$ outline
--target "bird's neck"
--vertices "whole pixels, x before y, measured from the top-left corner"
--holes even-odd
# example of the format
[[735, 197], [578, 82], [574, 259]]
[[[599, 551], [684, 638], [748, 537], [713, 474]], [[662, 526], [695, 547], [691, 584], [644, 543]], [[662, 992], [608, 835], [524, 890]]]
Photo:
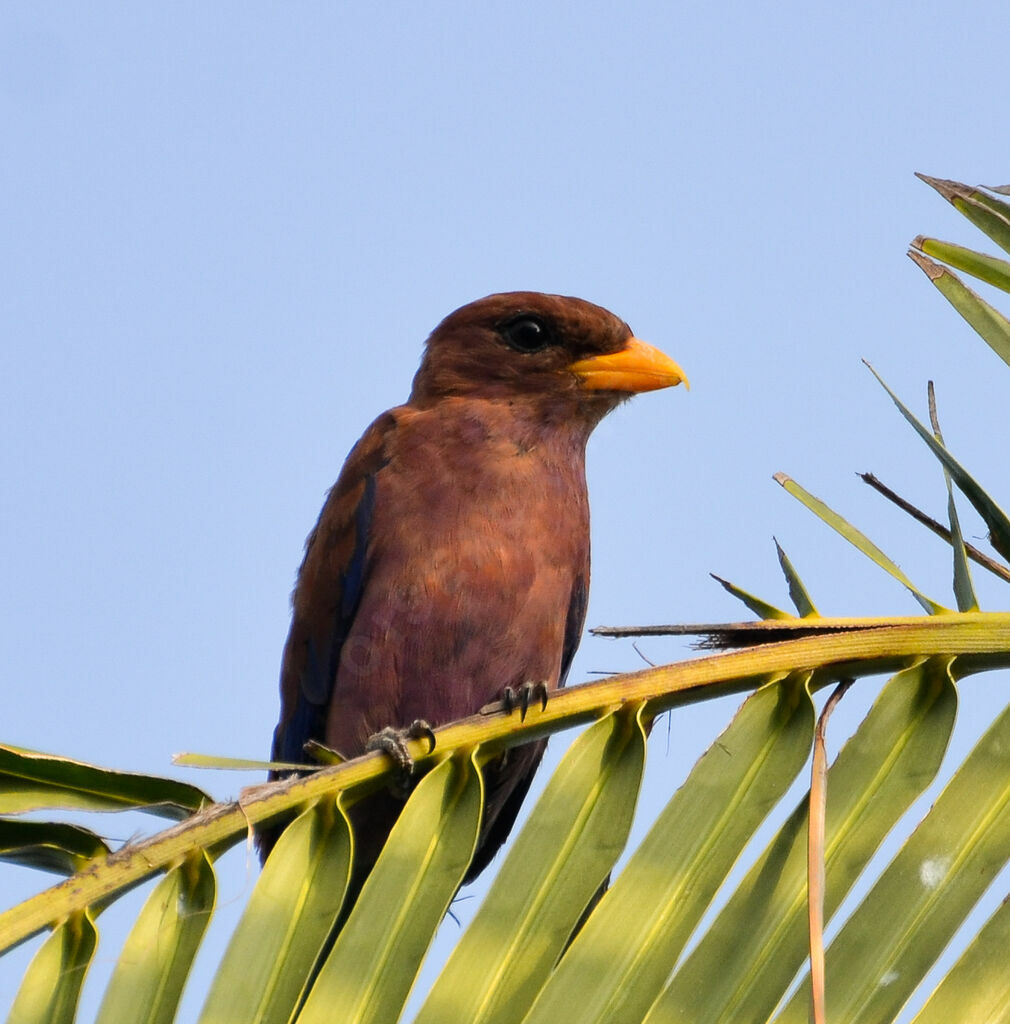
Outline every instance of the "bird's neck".
[[570, 402], [537, 395], [538, 401], [511, 398], [446, 398], [439, 403], [439, 411], [446, 424], [453, 423], [464, 437], [511, 443], [519, 453], [538, 451], [563, 458], [583, 459], [588, 438], [596, 422], [578, 414], [579, 410], [573, 410]]

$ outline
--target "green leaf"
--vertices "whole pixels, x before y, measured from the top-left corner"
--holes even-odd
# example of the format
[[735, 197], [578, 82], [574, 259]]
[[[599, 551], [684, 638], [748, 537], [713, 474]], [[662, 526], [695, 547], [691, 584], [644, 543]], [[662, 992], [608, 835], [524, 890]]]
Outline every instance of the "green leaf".
[[891, 390], [868, 362], [868, 367], [903, 415], [950, 473], [954, 481], [988, 526], [990, 543], [1005, 558], [1010, 558], [1010, 518], [967, 472], [942, 444], [937, 441], [930, 430], [923, 426]]
[[[978, 604], [972, 581], [966, 548], [957, 513], [950, 472], [942, 466], [943, 475], [948, 496], [948, 519], [950, 526], [950, 541], [953, 558], [953, 587], [959, 612], [978, 611]], [[928, 390], [931, 425], [937, 443], [945, 447], [937, 416], [934, 386], [929, 382]]]
[[1010, 1004], [1010, 974], [1007, 970], [1006, 956], [1010, 943], [1010, 901], [1004, 900], [933, 993], [912, 1024], [949, 1024], [954, 1021], [969, 1021], [973, 1024], [996, 1024], [1007, 1021]]
[[197, 851], [168, 873], [155, 888], [145, 904], [127, 939], [105, 994], [97, 1019], [97, 1024], [172, 1024], [185, 982], [214, 907], [217, 882], [210, 862], [204, 851]]
[[918, 173], [915, 175], [932, 187], [973, 223], [1005, 250], [1010, 252], [1010, 205], [979, 189], [952, 180], [934, 178]]
[[283, 762], [231, 757], [193, 752], [181, 752], [173, 755], [171, 759], [173, 765], [201, 769], [245, 771], [265, 772], [274, 771], [279, 773], [297, 771], [305, 771], [306, 767], [304, 763]]
[[173, 780], [134, 773], [115, 771], [82, 762], [0, 744], [0, 814], [14, 814], [45, 808], [64, 808], [97, 811], [117, 810], [133, 808], [180, 820], [212, 800], [196, 787]]
[[1010, 291], [1010, 263], [1000, 258], [977, 252], [955, 244], [920, 235], [913, 239], [911, 247], [923, 253], [930, 255], [964, 271], [981, 280], [1005, 291]]
[[531, 814], [478, 913], [453, 952], [414, 1024], [437, 1024], [449, 1020], [463, 1020], [475, 1024], [510, 1024], [522, 1018], [563, 951], [577, 922], [622, 851], [630, 829], [645, 759], [646, 736], [637, 709], [630, 707], [605, 717], [576, 738]]
[[818, 617], [819, 614], [799, 576], [785, 552], [775, 538], [775, 544], [779, 562], [786, 580], [790, 596], [801, 617]]
[[288, 1020], [297, 1004], [318, 955], [338, 916], [349, 878], [352, 849], [350, 825], [343, 810], [331, 797], [308, 809], [284, 830], [272, 851], [217, 972], [200, 1019], [201, 1024], [241, 1021], [245, 1024]]
[[300, 1024], [330, 1024], [337, 1007], [342, 1019], [362, 1024], [385, 1024], [398, 1018], [422, 959], [469, 865], [479, 835], [483, 798], [483, 781], [473, 759], [458, 755], [444, 761], [420, 781], [396, 823], [326, 961], [298, 1019]]
[[[830, 1019], [842, 1021], [892, 1021], [957, 930], [967, 914], [1010, 857], [1010, 707], [1000, 715], [959, 768], [924, 819], [885, 870], [827, 950], [827, 999]], [[807, 1022], [808, 982], [802, 984], [778, 1020], [782, 1024]]]
[[950, 474], [944, 469], [945, 480], [948, 493], [948, 519], [950, 524], [953, 561], [953, 586], [959, 611], [964, 612], [977, 611], [979, 607], [973, 584], [964, 541], [957, 513]]
[[714, 574], [710, 574], [723, 588], [743, 602], [756, 615], [762, 619], [791, 619], [796, 617], [782, 610], [743, 590], [734, 584]]
[[74, 914], [56, 929], [43, 944], [28, 967], [6, 1024], [71, 1024], [75, 1019], [80, 992], [97, 945], [97, 932], [87, 911]]
[[[819, 677], [843, 663], [847, 674], [862, 676], [884, 671], [922, 653], [961, 655], [962, 671], [1010, 666], [1010, 613], [950, 613], [945, 616], [806, 620], [794, 618], [778, 623], [750, 623], [751, 640], [761, 638], [784, 642], [760, 642], [744, 650], [641, 670], [613, 679], [556, 691], [546, 709], [532, 708], [524, 723], [519, 715], [481, 714], [438, 728], [436, 753], [429, 753], [426, 740], [412, 741], [414, 757], [426, 768], [452, 750], [472, 749], [483, 742], [488, 757], [563, 728], [595, 721], [601, 709], [645, 699], [652, 714], [717, 695], [746, 692], [801, 665], [816, 669]], [[107, 904], [114, 896], [171, 867], [196, 847], [208, 849], [213, 857], [247, 838], [250, 825], [266, 824], [340, 790], [357, 791], [376, 786], [390, 771], [389, 758], [375, 751], [351, 762], [298, 777], [247, 788], [239, 801], [217, 804], [154, 836], [127, 844], [98, 864], [0, 913], [0, 951], [9, 949], [87, 906]], [[739, 627], [692, 627], [693, 631], [732, 638]]]
[[[647, 1024], [676, 1021], [766, 1021], [807, 957], [807, 801], [805, 797], [759, 858], [650, 1012]], [[825, 855], [826, 863], [825, 915], [832, 915], [890, 829], [933, 778], [943, 758], [956, 713], [956, 695], [945, 660], [933, 659], [898, 673], [886, 685], [866, 718], [828, 771]]]
[[[1010, 204], [989, 193], [1009, 195], [1008, 186], [993, 187], [985, 186], [979, 186], [972, 191], [972, 197], [975, 203], [992, 213], [999, 222], [997, 229], [1010, 246]], [[1006, 251], [1010, 252], [1010, 247], [1006, 247]]]
[[907, 588], [928, 613], [936, 614], [949, 610], [922, 593], [892, 560], [888, 557], [864, 535], [831, 509], [825, 503], [808, 492], [787, 475], [781, 472], [774, 474], [774, 478], [783, 488], [870, 559]]
[[961, 281], [956, 274], [911, 249], [908, 255], [923, 271], [934, 285], [1003, 361], [1010, 364], [1010, 321]]
[[0, 817], [0, 859], [60, 874], [70, 875], [81, 869], [92, 859], [107, 854], [109, 849], [103, 840], [95, 833], [83, 827], [62, 823], [15, 820]]
[[809, 751], [814, 725], [814, 709], [801, 679], [793, 678], [763, 687], [744, 703], [727, 729], [702, 757], [576, 938], [525, 1020], [525, 1024], [552, 1024], [557, 1021], [578, 1021], [582, 1024], [640, 1020], [668, 978], [672, 965], [746, 843], [801, 770]]

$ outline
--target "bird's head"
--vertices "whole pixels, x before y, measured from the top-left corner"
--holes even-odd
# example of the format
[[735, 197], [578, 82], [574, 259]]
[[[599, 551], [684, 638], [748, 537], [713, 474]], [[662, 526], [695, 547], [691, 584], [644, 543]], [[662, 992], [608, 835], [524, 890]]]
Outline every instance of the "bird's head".
[[628, 325], [604, 308], [580, 299], [532, 292], [514, 292], [488, 296], [450, 313], [431, 334], [411, 394], [411, 404], [426, 405], [448, 397], [473, 397], [520, 404], [546, 416], [576, 417], [591, 426], [622, 401], [637, 392], [660, 389], [688, 381], [678, 364], [659, 350], [635, 338]]

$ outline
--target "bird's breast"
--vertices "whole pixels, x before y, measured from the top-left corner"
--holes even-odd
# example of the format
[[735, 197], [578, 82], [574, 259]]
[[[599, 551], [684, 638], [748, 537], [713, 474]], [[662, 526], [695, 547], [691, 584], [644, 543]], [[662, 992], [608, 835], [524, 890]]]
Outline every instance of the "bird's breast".
[[[576, 579], [587, 571], [589, 548], [588, 506], [581, 452], [552, 451], [548, 445], [525, 447], [484, 425], [465, 422], [450, 436], [407, 438], [377, 477], [375, 505], [368, 554], [368, 586], [341, 652], [328, 738], [341, 750], [356, 750], [377, 728], [423, 718], [435, 724], [470, 714], [500, 695], [503, 688], [533, 681], [557, 685], [565, 639], [566, 617]], [[357, 724], [355, 736], [338, 736], [340, 721]], [[344, 696], [362, 706], [347, 708]]]

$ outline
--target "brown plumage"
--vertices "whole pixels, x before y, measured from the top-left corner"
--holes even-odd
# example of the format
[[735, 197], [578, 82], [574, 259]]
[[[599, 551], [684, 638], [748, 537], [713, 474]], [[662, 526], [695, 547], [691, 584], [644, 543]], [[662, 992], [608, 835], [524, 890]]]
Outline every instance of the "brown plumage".
[[[670, 359], [638, 341], [624, 322], [600, 307], [572, 298], [520, 292], [487, 297], [455, 311], [432, 332], [408, 402], [385, 413], [370, 426], [350, 454], [308, 540], [293, 599], [293, 617], [281, 670], [281, 717], [274, 736], [274, 759], [301, 762], [306, 740], [317, 739], [350, 757], [363, 752], [370, 736], [387, 726], [401, 728], [420, 718], [435, 726], [471, 714], [509, 689], [544, 683], [549, 690], [563, 685], [583, 628], [589, 580], [589, 513], [584, 464], [585, 443], [598, 421], [632, 392], [676, 385], [684, 376]], [[469, 877], [488, 864], [510, 830], [546, 744], [539, 741], [511, 751], [486, 769], [487, 797], [482, 837]], [[356, 806], [353, 815], [358, 841], [357, 884], [371, 866], [403, 802], [392, 793], [379, 793]]]

